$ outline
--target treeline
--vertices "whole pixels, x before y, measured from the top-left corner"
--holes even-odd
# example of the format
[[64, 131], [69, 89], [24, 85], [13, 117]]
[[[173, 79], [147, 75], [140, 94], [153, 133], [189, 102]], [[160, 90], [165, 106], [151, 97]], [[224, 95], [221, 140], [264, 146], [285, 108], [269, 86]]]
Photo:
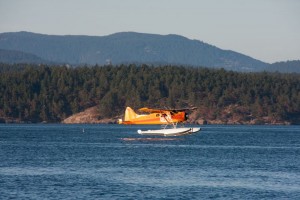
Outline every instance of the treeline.
[[139, 108], [145, 106], [165, 108], [177, 108], [191, 106], [199, 107], [198, 117], [205, 119], [216, 119], [221, 116], [225, 108], [234, 107], [234, 109], [227, 113], [228, 117], [235, 112], [245, 116], [245, 120], [256, 118], [271, 117], [277, 120], [289, 121], [300, 115], [300, 75], [272, 73], [239, 73], [230, 71], [202, 68], [191, 68], [176, 66], [162, 66], [156, 67], [144, 65], [139, 66], [133, 65], [81, 67], [72, 68], [65, 66], [11, 65], [0, 64], [0, 119], [16, 119], [20, 121], [43, 122], [59, 122], [69, 116], [92, 106], [98, 105], [99, 111], [103, 117], [111, 117], [123, 114], [125, 107], [130, 106], [134, 108]]

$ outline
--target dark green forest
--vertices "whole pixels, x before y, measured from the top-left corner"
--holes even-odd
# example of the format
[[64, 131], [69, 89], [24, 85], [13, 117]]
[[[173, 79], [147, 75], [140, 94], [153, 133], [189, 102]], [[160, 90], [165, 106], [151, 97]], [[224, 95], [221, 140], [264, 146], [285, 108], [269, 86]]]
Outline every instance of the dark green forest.
[[0, 120], [4, 122], [9, 120], [29, 122], [58, 122], [73, 114], [93, 106], [97, 106], [101, 117], [113, 117], [122, 115], [126, 106], [130, 106], [136, 109], [144, 106], [164, 108], [178, 108], [192, 106], [198, 107], [195, 117], [207, 120], [224, 120], [238, 116], [240, 120], [245, 121], [256, 119], [262, 120], [268, 118], [277, 121], [287, 121], [293, 123], [300, 123], [300, 75], [294, 74], [269, 73], [265, 72], [257, 73], [241, 73], [216, 69], [183, 67], [179, 66], [164, 66], [130, 65], [81, 67], [53, 66], [28, 64], [26, 65], [0, 64]]

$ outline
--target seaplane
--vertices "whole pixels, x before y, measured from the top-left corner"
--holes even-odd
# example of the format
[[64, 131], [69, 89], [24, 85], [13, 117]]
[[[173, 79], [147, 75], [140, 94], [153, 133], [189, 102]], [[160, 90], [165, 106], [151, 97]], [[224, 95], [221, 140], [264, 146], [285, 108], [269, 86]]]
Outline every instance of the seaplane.
[[146, 114], [137, 114], [131, 107], [127, 107], [125, 111], [124, 120], [119, 119], [118, 123], [121, 124], [152, 125], [162, 125], [162, 129], [154, 130], [137, 130], [138, 134], [144, 135], [165, 136], [178, 136], [190, 134], [195, 133], [200, 131], [202, 129], [199, 127], [177, 127], [178, 123], [181, 123], [187, 120], [188, 116], [187, 112], [193, 110], [197, 109], [196, 107], [180, 109], [155, 109], [144, 107], [138, 110], [143, 113], [148, 113]]

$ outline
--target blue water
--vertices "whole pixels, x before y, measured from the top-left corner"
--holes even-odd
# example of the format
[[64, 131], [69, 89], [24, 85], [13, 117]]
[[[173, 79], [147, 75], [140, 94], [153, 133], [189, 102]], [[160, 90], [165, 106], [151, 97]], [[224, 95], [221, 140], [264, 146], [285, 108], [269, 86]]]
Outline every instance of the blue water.
[[147, 129], [151, 127], [141, 126], [101, 125], [10, 125], [2, 124], [0, 128], [0, 199], [300, 199], [300, 126], [220, 126], [210, 125], [202, 126], [201, 133], [180, 137], [151, 140], [136, 133], [136, 129]]

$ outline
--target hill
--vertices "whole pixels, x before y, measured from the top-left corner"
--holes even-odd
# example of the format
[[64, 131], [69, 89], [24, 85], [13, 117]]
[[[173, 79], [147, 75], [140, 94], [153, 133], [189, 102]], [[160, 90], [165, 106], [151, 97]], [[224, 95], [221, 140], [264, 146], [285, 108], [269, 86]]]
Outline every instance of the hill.
[[37, 34], [28, 32], [13, 32], [9, 33], [0, 33], [0, 49], [20, 51], [38, 56], [43, 59], [58, 63], [66, 63], [78, 65], [81, 64], [88, 64], [92, 65], [97, 64], [101, 65], [106, 64], [126, 64], [133, 63], [156, 64], [172, 64], [190, 66], [201, 66], [223, 68], [228, 70], [245, 71], [263, 71], [269, 64], [263, 62], [233, 51], [227, 50], [223, 50], [212, 45], [197, 40], [193, 40], [177, 35], [165, 35], [149, 34], [130, 32], [123, 32], [105, 36], [72, 36], [68, 35], [64, 36]]
[[300, 60], [293, 60], [295, 61], [278, 62], [274, 63], [270, 65], [266, 68], [266, 71], [275, 72], [292, 73], [300, 73]]
[[35, 55], [16, 50], [8, 50], [0, 49], [0, 62], [5, 63], [11, 64], [16, 63], [49, 63], [49, 62]]
[[168, 66], [152, 67], [145, 65], [138, 66], [134, 65], [81, 67], [73, 68], [58, 66], [30, 65], [20, 68], [16, 65], [6, 66], [9, 69], [17, 67], [18, 70], [5, 70], [0, 73], [0, 116], [0, 122], [60, 122], [73, 115], [92, 107], [96, 106], [98, 113], [93, 110], [87, 110], [88, 112], [69, 118], [69, 122], [74, 123], [78, 120], [85, 122], [90, 121], [96, 123], [100, 120], [115, 119], [124, 114], [124, 110], [128, 105], [134, 109], [143, 107], [166, 108], [179, 108], [193, 106], [198, 107], [198, 110], [190, 115], [190, 122], [195, 123], [207, 122], [207, 123], [242, 124], [300, 124], [300, 74], [291, 74], [269, 73], [264, 72], [256, 73], [248, 73], [228, 72], [223, 69], [193, 68], [188, 67]]

